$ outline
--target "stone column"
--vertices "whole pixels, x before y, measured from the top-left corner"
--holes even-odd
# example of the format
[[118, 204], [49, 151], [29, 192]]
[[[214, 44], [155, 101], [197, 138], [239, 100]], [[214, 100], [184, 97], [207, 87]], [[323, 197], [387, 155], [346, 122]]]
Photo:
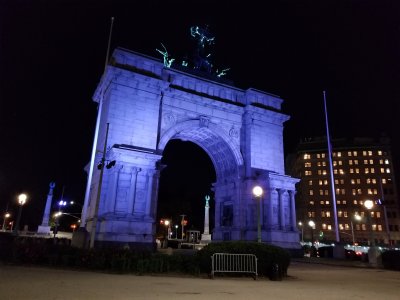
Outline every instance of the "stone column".
[[274, 189], [270, 189], [266, 190], [266, 196], [268, 193], [269, 198], [267, 204], [267, 209], [266, 216], [267, 220], [266, 220], [268, 230], [269, 229], [273, 229], [273, 224], [274, 226], [273, 219], [273, 209], [274, 191], [277, 191]]
[[284, 210], [283, 195], [286, 191], [287, 190], [280, 189], [278, 190], [279, 196], [278, 200], [279, 206], [279, 219], [280, 229], [283, 230], [285, 229], [285, 217]]
[[141, 170], [140, 168], [136, 167], [132, 167], [131, 172], [131, 176], [129, 193], [128, 194], [128, 214], [134, 214], [134, 209], [136, 193], [137, 178], [138, 174]]
[[110, 175], [109, 188], [108, 186], [107, 196], [108, 202], [106, 214], [108, 212], [114, 213], [115, 212], [116, 200], [116, 195], [118, 186], [119, 174], [122, 167], [121, 165], [116, 165], [113, 171], [115, 171]]
[[295, 201], [295, 197], [296, 191], [289, 191], [290, 199], [290, 203], [291, 221], [291, 230], [295, 231], [297, 227], [296, 220], [296, 214]]
[[211, 236], [209, 233], [209, 204], [210, 196], [206, 195], [208, 196], [205, 196], [206, 203], [205, 208], [204, 225], [204, 232], [201, 237], [201, 241], [211, 241]]
[[50, 234], [50, 228], [49, 223], [50, 213], [53, 196], [53, 191], [55, 187], [55, 183], [53, 182], [52, 181], [49, 185], [49, 191], [47, 197], [46, 204], [43, 216], [42, 224], [39, 226], [38, 227], [38, 231], [36, 232], [43, 234]]
[[147, 184], [148, 182], [147, 191], [147, 197], [145, 211], [145, 217], [148, 218], [152, 218], [151, 211], [153, 195], [153, 182], [154, 174], [157, 172], [154, 170], [147, 170]]

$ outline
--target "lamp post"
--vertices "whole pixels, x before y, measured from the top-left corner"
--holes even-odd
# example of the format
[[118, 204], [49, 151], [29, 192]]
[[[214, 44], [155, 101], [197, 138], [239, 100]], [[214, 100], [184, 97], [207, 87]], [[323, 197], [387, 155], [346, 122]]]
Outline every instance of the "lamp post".
[[175, 225], [175, 238], [178, 239], [177, 233], [178, 227], [178, 225]]
[[18, 213], [17, 221], [13, 231], [14, 235], [18, 235], [19, 224], [20, 222], [22, 212], [22, 208], [25, 203], [26, 203], [27, 199], [27, 195], [25, 194], [20, 194], [18, 197], [19, 210]]
[[[355, 238], [354, 227], [352, 219], [350, 222], [351, 222], [351, 228], [352, 236], [352, 240], [354, 251], [355, 249]], [[354, 214], [354, 218], [356, 221], [360, 221], [361, 220], [361, 216], [356, 214], [355, 216]]]
[[375, 241], [372, 224], [371, 219], [371, 210], [374, 206], [374, 204], [372, 200], [366, 200], [364, 203], [365, 208], [368, 210], [367, 215], [367, 222], [369, 226], [370, 231], [369, 236], [369, 242], [371, 247], [374, 247], [375, 245]]
[[304, 243], [304, 229], [303, 224], [300, 220], [300, 222], [298, 222], [299, 227], [301, 227], [301, 242]]
[[314, 236], [315, 222], [312, 220], [311, 219], [308, 223], [309, 227], [310, 225], [311, 231], [311, 246], [315, 245], [314, 244]]
[[6, 224], [6, 220], [11, 216], [10, 213], [6, 212], [4, 215], [4, 217], [2, 227], [2, 231], [6, 231], [6, 227], [5, 229]]
[[260, 243], [261, 243], [261, 229], [260, 214], [260, 210], [261, 198], [263, 193], [263, 189], [259, 186], [255, 186], [252, 191], [256, 199], [257, 213], [257, 242]]

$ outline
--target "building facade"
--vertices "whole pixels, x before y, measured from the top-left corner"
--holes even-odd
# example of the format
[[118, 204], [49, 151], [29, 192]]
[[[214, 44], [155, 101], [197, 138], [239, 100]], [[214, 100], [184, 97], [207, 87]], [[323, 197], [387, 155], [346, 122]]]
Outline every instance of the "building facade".
[[[352, 140], [342, 139], [332, 140], [333, 185], [335, 193], [333, 198], [330, 171], [330, 163], [326, 138], [312, 138], [299, 142], [296, 153], [289, 155], [287, 161], [288, 173], [301, 179], [297, 186], [296, 204], [299, 230], [303, 233], [303, 241], [310, 241], [312, 237], [316, 241], [336, 241], [335, 213], [334, 200], [336, 200], [336, 214], [340, 241], [350, 243], [354, 241], [360, 244], [369, 244], [373, 238], [376, 244], [400, 244], [400, 224], [399, 203], [390, 147], [390, 141], [386, 138], [382, 138], [378, 141], [367, 138], [356, 138]], [[363, 204], [368, 200], [372, 200], [374, 205], [369, 211]], [[309, 224], [310, 220], [315, 223], [314, 228]]]

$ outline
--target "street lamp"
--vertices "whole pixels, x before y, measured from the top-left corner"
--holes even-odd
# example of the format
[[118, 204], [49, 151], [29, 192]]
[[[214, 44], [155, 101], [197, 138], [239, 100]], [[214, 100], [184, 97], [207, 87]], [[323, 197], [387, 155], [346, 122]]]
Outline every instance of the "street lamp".
[[299, 227], [301, 227], [301, 242], [304, 243], [304, 229], [303, 224], [300, 220], [300, 222], [298, 222]]
[[315, 245], [314, 244], [314, 236], [315, 222], [312, 220], [311, 219], [308, 223], [309, 227], [310, 225], [311, 231], [311, 246]]
[[261, 198], [263, 193], [263, 189], [259, 186], [255, 186], [252, 191], [254, 196], [255, 196], [256, 200], [260, 200], [256, 203], [257, 207], [257, 242], [260, 243], [261, 243], [261, 231], [260, 214], [260, 210]]
[[[351, 224], [352, 239], [353, 245], [354, 251], [355, 249], [355, 238], [354, 227], [352, 219], [350, 222]], [[363, 218], [359, 215], [355, 214], [354, 217], [354, 219], [357, 221], [359, 221]]]
[[26, 203], [27, 199], [27, 195], [25, 194], [20, 194], [18, 197], [19, 210], [17, 219], [16, 226], [14, 228], [13, 234], [16, 235], [18, 235], [19, 224], [20, 222], [22, 212], [22, 208], [25, 203]]
[[371, 200], [366, 200], [364, 203], [365, 208], [368, 210], [367, 215], [367, 223], [369, 224], [370, 230], [370, 246], [373, 247], [375, 246], [375, 240], [372, 225], [371, 218], [371, 214], [370, 210], [374, 207], [374, 202]]
[[6, 231], [5, 225], [6, 223], [7, 218], [9, 218], [11, 216], [10, 213], [6, 212], [4, 215], [4, 217], [2, 227], [2, 231]]
[[178, 239], [177, 233], [178, 227], [178, 225], [175, 225], [175, 238]]

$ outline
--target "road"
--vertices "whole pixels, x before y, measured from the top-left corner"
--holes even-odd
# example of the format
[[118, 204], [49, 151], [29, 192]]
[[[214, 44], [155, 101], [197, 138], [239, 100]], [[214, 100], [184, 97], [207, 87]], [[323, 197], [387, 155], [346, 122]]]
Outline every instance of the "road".
[[326, 300], [333, 299], [371, 299], [400, 300], [400, 272], [390, 271], [379, 269], [349, 267], [293, 262], [289, 268], [288, 275], [283, 281], [271, 281], [265, 278], [261, 278], [256, 281], [249, 277], [233, 278], [217, 277], [213, 280], [206, 278], [195, 278], [187, 276], [147, 276], [106, 274], [86, 271], [78, 271], [55, 269], [39, 267], [27, 267], [0, 265], [0, 300], [36, 299], [41, 300], [78, 299], [91, 300], [114, 299], [118, 300], [131, 299], [188, 299], [227, 300], [288, 299]]

